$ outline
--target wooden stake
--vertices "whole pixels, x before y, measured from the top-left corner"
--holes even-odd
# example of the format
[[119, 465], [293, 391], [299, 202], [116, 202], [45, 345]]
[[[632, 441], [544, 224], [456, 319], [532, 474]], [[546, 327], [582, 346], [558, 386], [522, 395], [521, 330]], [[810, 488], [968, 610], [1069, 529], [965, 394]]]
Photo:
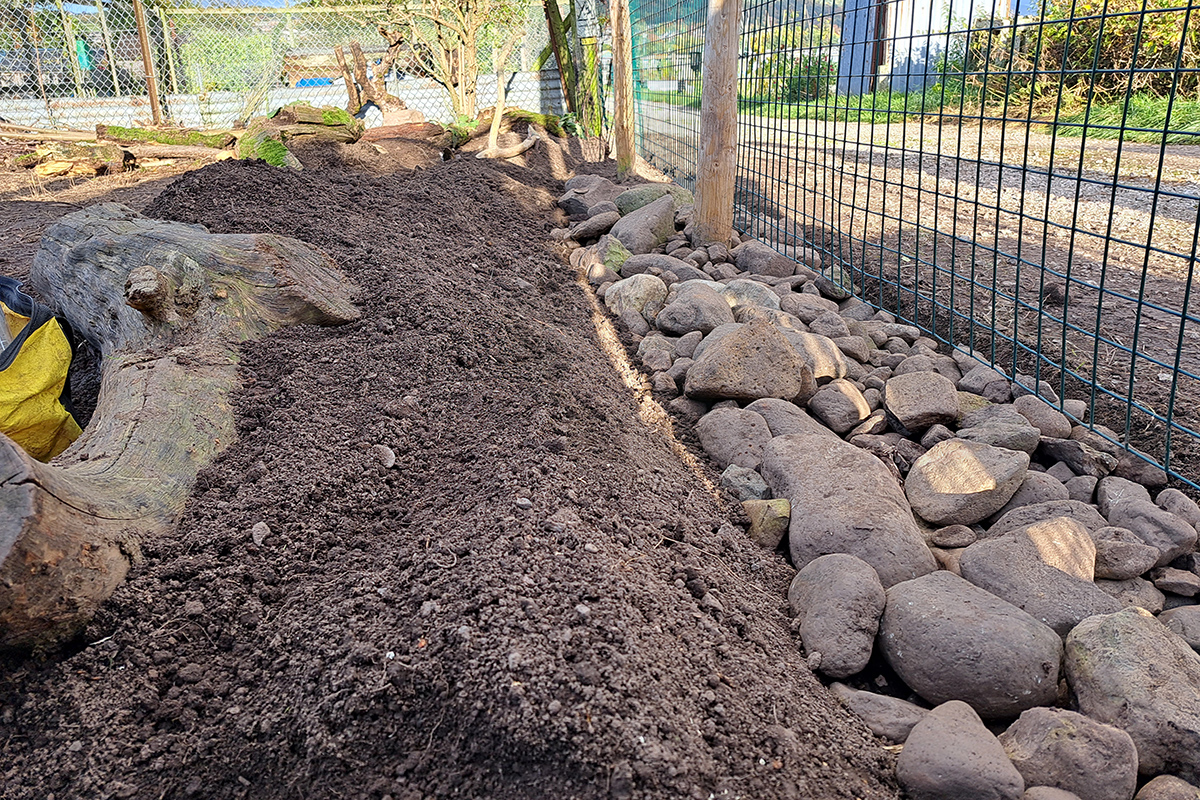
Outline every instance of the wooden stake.
[[613, 32], [614, 70], [614, 133], [619, 182], [629, 176], [632, 171], [635, 157], [633, 83], [631, 25], [628, 0], [613, 0], [611, 8]]
[[133, 0], [133, 4], [148, 92], [154, 126], [161, 126], [163, 121], [158, 91], [157, 78], [150, 41], [145, 11], [141, 0]]
[[696, 190], [696, 217], [695, 236], [698, 243], [727, 242], [732, 234], [734, 187], [736, 166], [737, 88], [737, 64], [741, 6], [741, 0], [710, 0], [703, 58], [703, 83], [701, 100], [700, 151]]

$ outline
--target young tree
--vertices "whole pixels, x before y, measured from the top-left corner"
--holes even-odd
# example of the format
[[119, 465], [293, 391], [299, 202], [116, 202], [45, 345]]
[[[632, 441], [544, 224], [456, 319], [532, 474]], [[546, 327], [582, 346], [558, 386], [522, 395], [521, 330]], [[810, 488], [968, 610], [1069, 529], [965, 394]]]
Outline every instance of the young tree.
[[404, 41], [411, 47], [410, 61], [416, 71], [423, 71], [446, 89], [450, 96], [452, 109], [456, 117], [475, 118], [479, 57], [482, 49], [505, 48], [506, 40], [516, 41], [524, 32], [524, 13], [529, 3], [520, 0], [416, 0], [390, 4], [379, 30], [391, 46]]

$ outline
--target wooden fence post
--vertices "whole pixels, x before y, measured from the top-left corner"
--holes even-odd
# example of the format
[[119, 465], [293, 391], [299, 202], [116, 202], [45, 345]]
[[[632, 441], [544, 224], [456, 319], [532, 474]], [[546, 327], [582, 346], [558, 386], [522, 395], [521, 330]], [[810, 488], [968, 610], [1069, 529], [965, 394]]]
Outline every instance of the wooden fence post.
[[703, 57], [703, 82], [701, 99], [700, 150], [696, 189], [696, 220], [695, 235], [697, 243], [728, 242], [732, 234], [734, 187], [736, 164], [738, 42], [742, 4], [740, 0], [710, 0]]
[[614, 84], [614, 128], [615, 146], [618, 170], [618, 180], [623, 180], [632, 172], [635, 154], [631, 24], [628, 0], [613, 0], [611, 8], [613, 32]]
[[155, 66], [144, 7], [141, 0], [133, 0], [133, 4], [147, 86], [153, 121], [154, 126], [161, 126], [163, 122], [157, 82], [157, 73]]

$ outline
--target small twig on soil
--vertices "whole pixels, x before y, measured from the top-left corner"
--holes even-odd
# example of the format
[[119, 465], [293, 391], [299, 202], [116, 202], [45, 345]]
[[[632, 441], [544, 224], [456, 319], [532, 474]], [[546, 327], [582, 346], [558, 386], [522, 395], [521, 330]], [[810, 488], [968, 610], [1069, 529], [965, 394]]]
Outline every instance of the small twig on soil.
[[431, 560], [433, 564], [444, 569], [450, 569], [457, 565], [458, 561], [458, 555], [452, 551], [451, 554], [454, 560], [449, 564], [443, 564], [436, 559], [431, 557]]

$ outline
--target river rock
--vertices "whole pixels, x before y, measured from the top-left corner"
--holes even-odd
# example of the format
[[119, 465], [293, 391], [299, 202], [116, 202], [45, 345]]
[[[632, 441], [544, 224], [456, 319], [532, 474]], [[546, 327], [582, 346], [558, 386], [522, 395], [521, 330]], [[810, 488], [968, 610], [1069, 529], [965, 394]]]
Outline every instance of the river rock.
[[838, 434], [843, 434], [853, 428], [869, 416], [871, 411], [862, 394], [854, 384], [844, 379], [837, 379], [820, 388], [808, 401], [807, 408], [814, 416]]
[[1200, 788], [1171, 775], [1162, 775], [1155, 778], [1146, 783], [1136, 796], [1135, 800], [1200, 800]]
[[1066, 637], [1065, 670], [1081, 712], [1092, 718], [1127, 731], [1137, 748], [1140, 775], [1173, 774], [1193, 783], [1200, 782], [1200, 656], [1181, 639], [1148, 613], [1137, 609], [1125, 609], [1113, 614], [1096, 616], [1082, 622]]
[[1123, 580], [1106, 580], [1096, 579], [1095, 585], [1118, 601], [1124, 607], [1142, 608], [1153, 615], [1163, 611], [1165, 598], [1162, 592], [1155, 588], [1153, 584], [1140, 577]]
[[1102, 529], [1094, 534], [1096, 550], [1095, 578], [1114, 580], [1124, 580], [1139, 576], [1154, 567], [1159, 557], [1159, 550], [1142, 542], [1134, 533], [1122, 528], [1108, 527]]
[[885, 409], [904, 431], [914, 434], [919, 434], [935, 424], [954, 425], [960, 414], [958, 395], [953, 383], [946, 378], [935, 373], [911, 373], [906, 375], [894, 376], [885, 383], [883, 395]]
[[786, 277], [794, 274], [796, 266], [795, 262], [782, 255], [761, 241], [751, 240], [730, 251], [735, 259], [738, 269], [753, 274], [775, 277]]
[[1150, 493], [1145, 487], [1123, 478], [1112, 476], [1108, 476], [1097, 481], [1095, 493], [1096, 504], [1101, 514], [1108, 517], [1115, 504], [1131, 500], [1151, 501]]
[[[1070, 499], [1086, 503], [1091, 503], [1093, 499], [1098, 480], [1095, 476], [1078, 476], [1070, 478], [1063, 483], [1067, 489]], [[1062, 466], [1065, 470], [1070, 468], [1058, 461], [1056, 466]]]
[[636, 275], [611, 285], [603, 298], [606, 305], [613, 314], [619, 316], [623, 311], [632, 310], [640, 315], [649, 303], [661, 303], [667, 295], [667, 286], [660, 278], [650, 275]]
[[850, 332], [844, 320], [835, 312], [825, 312], [814, 319], [808, 324], [811, 332], [835, 340], [839, 338], [850, 336]]
[[1161, 491], [1156, 498], [1156, 504], [1161, 508], [1181, 518], [1194, 528], [1200, 531], [1200, 507], [1193, 500], [1178, 489], [1168, 488]]
[[987, 536], [998, 536], [1040, 522], [1058, 517], [1068, 517], [1082, 524], [1089, 532], [1093, 533], [1107, 526], [1107, 522], [1093, 506], [1078, 501], [1068, 500], [1058, 500], [1018, 507], [1006, 513], [987, 530]]
[[766, 420], [773, 437], [795, 433], [833, 435], [828, 428], [812, 418], [806, 411], [790, 401], [773, 398], [763, 398], [747, 405], [746, 409], [760, 414]]
[[855, 555], [872, 566], [885, 587], [929, 573], [937, 567], [895, 478], [877, 458], [831, 435], [793, 434], [773, 438], [765, 448], [761, 472], [776, 497], [788, 497], [793, 507], [788, 541], [793, 563], [800, 569], [823, 554], [840, 553]]
[[904, 743], [914, 726], [930, 712], [926, 709], [901, 699], [865, 691], [856, 690], [842, 683], [834, 682], [829, 687], [832, 692], [847, 708], [861, 719], [873, 733], [895, 743]]
[[700, 419], [696, 426], [696, 433], [705, 452], [723, 469], [733, 464], [749, 469], [757, 469], [761, 463], [764, 445], [771, 439], [770, 432], [764, 419], [756, 413], [736, 408], [719, 408], [711, 411]]
[[722, 472], [719, 483], [720, 487], [727, 490], [740, 501], [757, 500], [764, 500], [770, 498], [771, 494], [770, 489], [757, 471], [734, 464], [730, 464]]
[[614, 200], [616, 207], [622, 215], [627, 215], [667, 195], [672, 195], [675, 209], [695, 203], [692, 194], [687, 190], [674, 184], [662, 183], [647, 183], [627, 189], [616, 196]]
[[848, 374], [848, 364], [838, 345], [827, 337], [805, 332], [785, 332], [784, 334], [796, 352], [809, 366], [817, 380], [825, 380], [843, 378]]
[[1000, 509], [992, 515], [991, 520], [996, 521], [1009, 511], [1019, 507], [1058, 500], [1069, 500], [1069, 491], [1064, 484], [1048, 474], [1030, 470], [1021, 485], [1007, 503]]
[[611, 234], [617, 239], [633, 254], [648, 253], [665, 242], [674, 230], [674, 200], [670, 195], [666, 195], [624, 216], [612, 227]]
[[1161, 612], [1158, 619], [1171, 630], [1178, 635], [1195, 650], [1200, 651], [1200, 605], [1187, 605]]
[[1082, 800], [1077, 794], [1053, 787], [1038, 786], [1036, 787], [1029, 787], [1022, 796], [1022, 800]]
[[622, 216], [616, 212], [606, 212], [590, 217], [573, 227], [571, 231], [572, 238], [581, 243], [596, 239], [609, 232], [612, 227]]
[[1056, 787], [1090, 800], [1131, 800], [1137, 787], [1138, 757], [1134, 742], [1125, 731], [1096, 721], [1076, 712], [1055, 708], [1033, 708], [1023, 712], [1018, 720], [998, 737], [1008, 756], [1022, 776], [1027, 785]]
[[1160, 553], [1156, 566], [1165, 566], [1175, 559], [1196, 549], [1197, 531], [1181, 518], [1160, 508], [1150, 501], [1131, 499], [1112, 505], [1107, 519], [1112, 525], [1129, 529], [1145, 543], [1158, 549]]
[[733, 309], [743, 305], [752, 305], [771, 310], [780, 310], [779, 298], [765, 285], [748, 279], [737, 279], [725, 284], [721, 292], [727, 302]]
[[[723, 297], [711, 288], [697, 283], [694, 288], [685, 283], [674, 300], [666, 305], [656, 318], [656, 325], [667, 334], [680, 335], [695, 331], [707, 334], [720, 325], [734, 322], [733, 313]], [[626, 263], [638, 258], [643, 256], [633, 256]]]
[[905, 491], [914, 512], [927, 521], [937, 525], [972, 524], [987, 518], [1006, 504], [1024, 481], [1030, 461], [1027, 454], [958, 439], [952, 439], [937, 444], [913, 464], [906, 481]]
[[816, 389], [815, 379], [808, 365], [802, 361], [783, 334], [767, 322], [756, 321], [728, 334], [712, 345], [705, 348], [688, 371], [684, 391], [692, 399], [753, 401], [762, 398], [777, 398], [803, 403], [811, 397]]
[[1120, 607], [1119, 603], [1091, 582], [1066, 573], [1047, 564], [1032, 541], [1018, 532], [997, 538], [986, 539], [966, 548], [960, 560], [960, 571], [964, 579], [1021, 609], [1060, 635], [1065, 635], [1082, 620], [1096, 614], [1116, 612]]
[[1038, 428], [1042, 436], [1064, 439], [1069, 437], [1073, 426], [1069, 419], [1063, 414], [1035, 395], [1024, 395], [1013, 400], [1013, 408], [1023, 415], [1034, 427]]
[[822, 556], [810, 562], [796, 574], [789, 587], [788, 598], [792, 612], [800, 622], [800, 635], [806, 651], [811, 658], [814, 653], [821, 653], [819, 670], [830, 677], [841, 678], [856, 674], [864, 669], [870, 658], [886, 598], [884, 590], [874, 569], [856, 556], [837, 553]]
[[1181, 570], [1170, 567], [1162, 567], [1152, 572], [1151, 579], [1157, 589], [1166, 593], [1170, 593], [1184, 597], [1193, 597], [1200, 593], [1200, 576], [1189, 571]]
[[1027, 613], [950, 572], [940, 571], [890, 587], [880, 629], [879, 645], [885, 657], [907, 685], [931, 703], [963, 699], [985, 718], [1011, 717], [1030, 707], [1055, 703], [1062, 643], [1057, 634]]
[[752, 541], [767, 550], [776, 550], [787, 532], [790, 516], [790, 503], [785, 498], [774, 499], [748, 500], [743, 502], [743, 509], [750, 523], [748, 533]]
[[913, 800], [1020, 800], [1025, 788], [1021, 775], [1009, 760], [999, 742], [983, 724], [978, 714], [963, 701], [950, 701], [936, 707], [914, 726], [897, 760], [896, 776], [907, 797]]
[[1073, 439], [1058, 439], [1042, 437], [1038, 452], [1042, 459], [1048, 462], [1059, 461], [1066, 463], [1076, 474], [1093, 476], [1099, 478], [1106, 476], [1115, 468], [1117, 460], [1110, 455], [1094, 448], [1084, 442]]
[[625, 259], [620, 269], [621, 276], [628, 277], [637, 274], [651, 273], [656, 269], [659, 273], [672, 272], [689, 266], [673, 256], [656, 253], [646, 253], [644, 254], [632, 255]]
[[1037, 429], [1027, 424], [1013, 425], [998, 423], [959, 429], [957, 436], [961, 439], [1031, 454], [1035, 452], [1041, 439]]
[[837, 313], [838, 309], [838, 304], [817, 295], [798, 293], [793, 293], [781, 299], [780, 306], [782, 310], [795, 316], [807, 325], [823, 314], [830, 312]]

